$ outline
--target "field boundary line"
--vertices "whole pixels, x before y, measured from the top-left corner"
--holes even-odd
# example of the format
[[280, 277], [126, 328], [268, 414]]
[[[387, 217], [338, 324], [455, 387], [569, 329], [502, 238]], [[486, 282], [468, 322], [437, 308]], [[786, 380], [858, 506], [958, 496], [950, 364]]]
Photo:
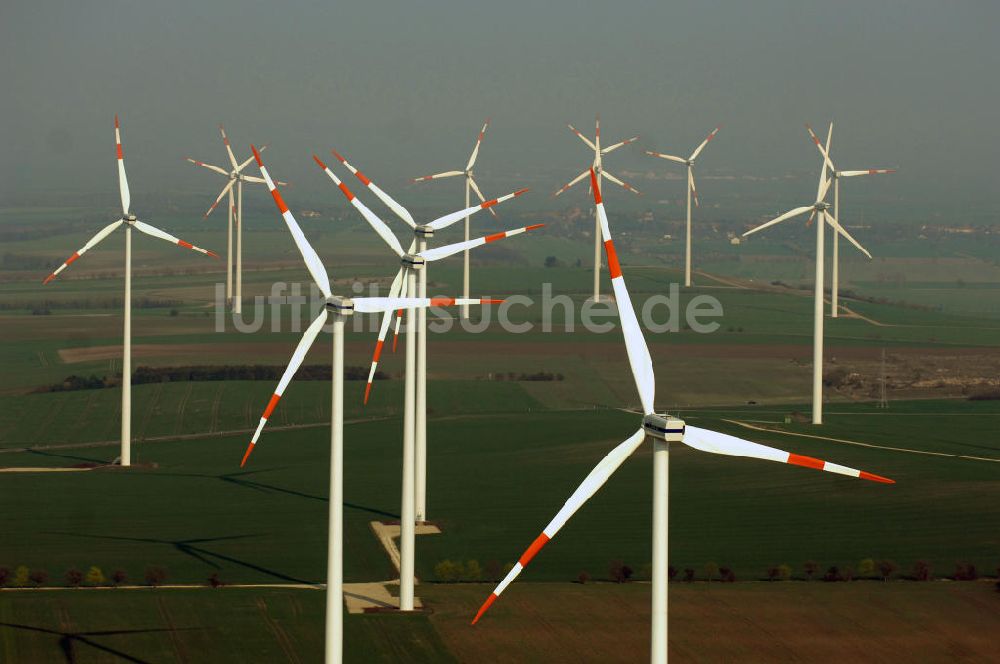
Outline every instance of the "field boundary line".
[[993, 462], [1000, 463], [1000, 458], [991, 458], [930, 451], [879, 445], [875, 444], [804, 433], [785, 431], [778, 429], [757, 426], [743, 421], [727, 419], [721, 420], [736, 425], [749, 429], [766, 432], [821, 440], [869, 448], [923, 455]]

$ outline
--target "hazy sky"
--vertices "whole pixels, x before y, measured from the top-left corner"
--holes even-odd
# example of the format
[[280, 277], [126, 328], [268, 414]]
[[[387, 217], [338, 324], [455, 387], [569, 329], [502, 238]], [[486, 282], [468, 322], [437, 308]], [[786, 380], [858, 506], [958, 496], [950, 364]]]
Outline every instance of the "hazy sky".
[[112, 115], [121, 113], [132, 190], [215, 188], [208, 175], [181, 160], [188, 155], [221, 164], [225, 158], [215, 125], [224, 122], [241, 156], [251, 141], [268, 142], [271, 171], [313, 194], [328, 186], [308, 155], [336, 146], [402, 198], [415, 191], [404, 178], [463, 166], [481, 121], [494, 118], [479, 167], [486, 189], [495, 190], [515, 178], [546, 193], [588, 165], [586, 148], [564, 127], [567, 121], [592, 131], [595, 111], [601, 113], [605, 142], [640, 133], [639, 148], [625, 148], [607, 163], [609, 170], [672, 169], [641, 154], [641, 147], [687, 153], [718, 122], [725, 127], [701, 162], [702, 173], [770, 176], [817, 171], [819, 160], [802, 126], [836, 121], [833, 155], [841, 168], [899, 166], [900, 174], [878, 184], [880, 194], [947, 210], [956, 196], [994, 210], [1000, 137], [997, 128], [1000, 3], [992, 1], [818, 2], [759, 0], [752, 2], [521, 2], [240, 1], [190, 2], [7, 0], [0, 7], [0, 68], [3, 193], [56, 190], [114, 191]]

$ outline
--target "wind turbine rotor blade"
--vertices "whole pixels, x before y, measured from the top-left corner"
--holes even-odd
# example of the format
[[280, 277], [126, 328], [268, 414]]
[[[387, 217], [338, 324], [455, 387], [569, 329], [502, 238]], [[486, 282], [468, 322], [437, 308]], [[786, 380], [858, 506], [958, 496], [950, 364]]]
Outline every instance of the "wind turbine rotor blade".
[[130, 193], [125, 170], [123, 158], [123, 149], [120, 134], [120, 127], [118, 115], [116, 113], [115, 118], [115, 134], [116, 146], [117, 164], [119, 176], [120, 194], [122, 206], [123, 216], [128, 216], [130, 205]]
[[641, 193], [631, 185], [624, 182], [606, 170], [602, 170], [602, 175], [609, 180], [614, 183], [637, 195], [641, 195]]
[[494, 206], [521, 195], [527, 192], [528, 188], [524, 188], [501, 197], [483, 202], [480, 204], [463, 209], [438, 218], [430, 222], [427, 226], [435, 230], [441, 230], [462, 219], [484, 209], [488, 209]]
[[578, 130], [571, 124], [568, 124], [569, 129], [581, 140], [591, 149], [596, 151], [597, 149], [596, 145], [586, 137]]
[[832, 141], [833, 123], [832, 120], [829, 124], [827, 137], [825, 145], [825, 153], [829, 156], [831, 149]]
[[443, 307], [461, 305], [498, 304], [503, 300], [489, 298], [464, 298], [442, 297], [425, 298], [413, 297], [364, 297], [362, 298], [353, 298], [355, 312], [363, 313], [376, 313], [387, 312], [403, 308], [416, 308]]
[[402, 257], [404, 253], [399, 241], [386, 224], [355, 196], [347, 187], [318, 156], [312, 155], [316, 162], [337, 186], [348, 200], [361, 214], [375, 231], [398, 257]]
[[478, 135], [475, 145], [466, 166], [466, 172], [471, 170], [477, 158], [479, 150], [481, 144], [490, 122], [490, 119], [487, 119]]
[[689, 159], [690, 161], [694, 161], [699, 155], [709, 142], [711, 142], [720, 130], [721, 128], [721, 124], [711, 131], [704, 140], [694, 151], [691, 155]]
[[430, 175], [413, 178], [412, 182], [414, 183], [432, 180], [465, 175], [465, 172], [461, 171], [449, 171]]
[[418, 255], [424, 258], [428, 262], [438, 260], [484, 244], [490, 243], [543, 227], [546, 224], [537, 224], [510, 230], [470, 240], [425, 250]]
[[229, 158], [233, 169], [235, 170], [239, 170], [239, 165], [232, 150], [228, 137], [222, 124], [220, 124], [219, 129]]
[[646, 150], [646, 154], [651, 156], [673, 161], [680, 164], [687, 165], [687, 160], [683, 158], [677, 156]]
[[628, 358], [642, 406], [644, 414], [654, 413], [655, 389], [655, 379], [650, 355], [626, 287], [614, 245], [595, 172], [591, 169], [591, 182], [608, 265], [608, 270], [614, 291]]
[[[385, 312], [383, 316], [373, 356], [369, 374], [365, 389], [363, 404], [367, 404], [370, 394], [374, 377], [388, 330], [392, 321], [393, 313], [391, 310]], [[401, 291], [405, 281], [406, 269], [401, 267], [398, 271], [390, 287], [389, 294], [389, 298], [397, 298]]]
[[329, 280], [326, 270], [314, 249], [305, 237], [297, 222], [274, 183], [262, 161], [260, 153], [255, 146], [251, 145], [254, 156], [263, 178], [281, 215], [287, 226], [312, 278], [326, 298], [332, 297]]
[[829, 188], [832, 182], [832, 177], [828, 177], [825, 168], [821, 173], [819, 186], [818, 187], [816, 203], [820, 203], [824, 200], [829, 190]]
[[628, 457], [634, 453], [645, 439], [645, 430], [640, 429], [610, 452], [597, 464], [540, 534], [523, 553], [517, 562], [482, 605], [471, 623], [476, 624], [484, 614], [509, 585], [535, 556], [557, 533], [566, 523], [607, 481]]
[[816, 135], [810, 125], [807, 124], [806, 127], [809, 134], [815, 144], [823, 157], [826, 168], [829, 168], [831, 172], [836, 172], [836, 169], [827, 152], [820, 140]]
[[823, 213], [827, 222], [828, 222], [835, 231], [843, 236], [860, 251], [870, 259], [872, 258], [872, 255], [844, 229], [834, 217], [829, 212], [825, 211]]
[[137, 220], [132, 223], [135, 229], [153, 237], [161, 239], [184, 248], [189, 249], [212, 257], [219, 258], [215, 252], [201, 248], [178, 238], [149, 224]]
[[187, 157], [186, 160], [198, 166], [211, 170], [220, 174], [228, 176], [230, 174], [220, 167], [208, 164], [201, 161], [197, 160]]
[[[239, 165], [236, 170], [239, 172], [243, 170], [247, 166], [256, 159], [252, 154], [248, 159], [241, 163]], [[262, 153], [269, 147], [265, 144], [258, 147], [258, 151]], [[276, 184], [280, 186], [287, 184], [280, 181], [276, 181]]]
[[396, 201], [383, 190], [372, 182], [364, 173], [354, 167], [339, 153], [335, 150], [331, 150], [332, 154], [383, 202], [388, 207], [402, 220], [412, 228], [415, 228], [417, 224], [408, 210]]
[[[246, 175], [242, 175], [243, 181], [258, 184], [266, 184], [265, 180], [256, 176]], [[287, 184], [278, 180], [275, 184], [278, 186], [283, 186]]]
[[724, 455], [748, 457], [795, 465], [877, 482], [893, 484], [895, 481], [881, 476], [810, 457], [793, 454], [779, 449], [744, 440], [730, 435], [687, 425], [684, 432], [683, 443], [700, 451]]
[[616, 150], [621, 147], [629, 144], [637, 140], [639, 136], [634, 136], [615, 144], [601, 149], [602, 155], [605, 155]]
[[204, 215], [204, 218], [208, 218], [209, 216], [219, 204], [223, 198], [227, 193], [231, 192], [237, 180], [231, 179], [226, 185]]
[[789, 211], [761, 225], [743, 233], [743, 237], [745, 237], [786, 220], [798, 216], [814, 209], [814, 206], [803, 206]]
[[700, 207], [700, 205], [695, 184], [695, 178], [694, 180], [693, 170], [689, 166], [688, 171], [688, 184], [692, 193], [694, 202], [696, 207]]
[[587, 169], [561, 188], [554, 193], [556, 197], [560, 195], [567, 190], [587, 177], [589, 173], [589, 169]]
[[52, 281], [60, 273], [84, 254], [103, 240], [121, 225], [123, 221], [119, 220], [110, 224], [102, 229], [89, 240], [83, 247], [73, 254], [43, 281], [43, 285]]
[[872, 175], [881, 174], [888, 174], [895, 173], [897, 169], [870, 169], [866, 170], [857, 170], [837, 171], [837, 177], [851, 177]]
[[[484, 196], [476, 183], [473, 178], [469, 175], [468, 181], [471, 188], [483, 204], [487, 202]], [[497, 218], [497, 214], [495, 211], [494, 206], [489, 206], [489, 211], [494, 218]]]
[[294, 375], [304, 360], [310, 348], [326, 322], [328, 316], [327, 311], [324, 307], [317, 317], [310, 325], [304, 333], [293, 354], [289, 363], [267, 405], [242, 459], [240, 466], [244, 467], [256, 444], [264, 427]]

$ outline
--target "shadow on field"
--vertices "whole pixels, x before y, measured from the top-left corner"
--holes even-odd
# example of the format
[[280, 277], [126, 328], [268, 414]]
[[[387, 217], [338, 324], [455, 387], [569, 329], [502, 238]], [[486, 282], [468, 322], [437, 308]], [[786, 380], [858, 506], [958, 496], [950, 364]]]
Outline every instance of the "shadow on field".
[[104, 652], [126, 661], [142, 664], [148, 664], [147, 660], [139, 659], [119, 650], [95, 642], [92, 637], [115, 636], [123, 635], [186, 631], [198, 628], [161, 628], [80, 632], [65, 632], [34, 626], [14, 623], [0, 622], [0, 627], [5, 627], [11, 629], [47, 634], [58, 638], [58, 644], [68, 664], [73, 664], [78, 661], [75, 649], [77, 643], [83, 644]]
[[70, 454], [63, 454], [37, 449], [27, 449], [25, 452], [36, 455], [47, 457], [68, 459], [76, 461], [103, 464], [109, 463], [108, 459], [102, 458], [81, 456]]
[[152, 538], [145, 538], [60, 532], [55, 534], [76, 537], [169, 545], [181, 553], [185, 554], [214, 569], [221, 569], [220, 565], [212, 560], [212, 558], [246, 568], [278, 579], [287, 582], [307, 584], [311, 582], [243, 560], [238, 559], [228, 555], [207, 550], [203, 545], [214, 542], [237, 540], [256, 536], [251, 534], [181, 540], [171, 540]]
[[[251, 479], [247, 476], [266, 471], [256, 470], [252, 471], [242, 471], [217, 475], [189, 473], [160, 473], [163, 475], [194, 478], [215, 479], [238, 486], [255, 490], [263, 493], [276, 492], [312, 500], [328, 503], [328, 498]], [[347, 502], [343, 502], [345, 508], [366, 512], [374, 515], [397, 520], [401, 518], [398, 514], [370, 507]]]

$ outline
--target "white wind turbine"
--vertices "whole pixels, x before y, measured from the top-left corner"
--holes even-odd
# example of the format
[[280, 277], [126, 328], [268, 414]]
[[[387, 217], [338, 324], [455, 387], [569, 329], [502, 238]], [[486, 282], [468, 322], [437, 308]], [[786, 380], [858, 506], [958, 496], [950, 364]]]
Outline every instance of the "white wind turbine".
[[119, 120], [116, 114], [115, 119], [115, 130], [116, 150], [122, 212], [122, 218], [108, 225], [100, 231], [45, 279], [43, 283], [47, 284], [72, 263], [120, 227], [125, 227], [125, 261], [124, 274], [125, 282], [123, 338], [122, 383], [121, 450], [120, 465], [131, 466], [131, 442], [130, 437], [131, 403], [131, 233], [133, 228], [146, 234], [213, 257], [219, 257], [215, 253], [195, 246], [146, 223], [139, 220], [130, 211], [130, 194], [124, 165]]
[[755, 458], [800, 466], [878, 482], [894, 483], [893, 480], [811, 457], [797, 455], [718, 432], [687, 425], [681, 419], [655, 414], [655, 379], [650, 355], [626, 288], [611, 236], [595, 170], [590, 173], [600, 226], [629, 362], [643, 409], [642, 425], [632, 436], [608, 453], [588, 475], [542, 532], [528, 547], [511, 570], [481, 606], [471, 624], [476, 623], [529, 562], [556, 534], [575, 513], [600, 489], [619, 467], [648, 438], [653, 443], [653, 536], [651, 663], [662, 664], [667, 661], [668, 515], [669, 443], [681, 442], [702, 452]]
[[691, 205], [693, 196], [695, 205], [699, 206], [693, 171], [695, 161], [701, 152], [720, 130], [721, 125], [712, 130], [704, 140], [692, 153], [687, 159], [680, 157], [646, 150], [646, 154], [686, 165], [687, 175], [686, 231], [685, 260], [685, 287], [691, 287], [691, 244], [692, 240], [691, 217], [692, 210]]
[[[478, 135], [474, 148], [463, 171], [449, 171], [415, 178], [411, 181], [416, 183], [451, 177], [464, 176], [465, 182], [465, 207], [470, 209], [470, 189], [475, 192], [481, 202], [485, 203], [486, 199], [474, 180], [473, 167], [477, 159], [480, 146], [491, 120], [487, 119]], [[470, 260], [468, 251], [463, 251], [464, 270], [463, 283], [463, 297], [468, 298], [470, 290]], [[465, 216], [464, 238], [465, 242], [470, 239], [469, 215]], [[468, 307], [464, 305], [461, 309], [461, 318], [468, 318]], [[491, 208], [490, 213], [496, 218], [496, 212]]]
[[[896, 173], [896, 169], [839, 170], [835, 168], [830, 157], [833, 123], [831, 122], [829, 128], [825, 151], [825, 163], [833, 180], [833, 218], [840, 220], [839, 211], [839, 183], [841, 178]], [[839, 234], [833, 233], [832, 258], [831, 291], [831, 317], [837, 318], [839, 313]], [[814, 141], [822, 153], [823, 149], [811, 128], [807, 126]]]
[[[407, 612], [414, 608], [415, 524], [426, 520], [426, 310], [407, 311], [405, 380], [404, 393], [403, 463], [400, 550], [400, 609]], [[410, 213], [361, 172], [334, 151], [339, 160], [384, 203], [413, 229], [415, 235], [408, 251], [404, 252], [398, 240], [385, 223], [357, 198], [325, 163], [314, 155], [314, 159], [376, 232], [401, 260], [401, 266], [390, 288], [390, 297], [395, 297], [403, 288], [409, 297], [426, 297], [427, 272], [426, 264], [466, 250], [542, 227], [542, 223], [427, 250], [426, 242], [433, 234], [482, 209], [486, 209], [520, 195], [524, 190], [443, 216], [425, 225], [416, 225]], [[365, 394], [366, 403], [392, 313], [388, 310], [383, 318]], [[463, 299], [459, 304], [489, 304], [492, 300]]]
[[[602, 157], [621, 147], [637, 140], [638, 135], [601, 149], [600, 121], [598, 115], [595, 122], [595, 139], [591, 141], [572, 125], [567, 125], [594, 153], [592, 165], [561, 188], [555, 192], [554, 196], [558, 196], [585, 178], [592, 169], [597, 173], [599, 185], [604, 177], [624, 188], [636, 194], [640, 193], [637, 189], [624, 182], [603, 168]], [[593, 297], [595, 302], [600, 298], [601, 244], [599, 222], [595, 217], [595, 227]]]
[[329, 505], [327, 587], [325, 626], [325, 662], [341, 663], [343, 651], [343, 393], [344, 321], [355, 312], [364, 313], [388, 312], [402, 306], [410, 310], [464, 302], [450, 298], [348, 297], [333, 295], [328, 274], [319, 257], [304, 235], [262, 162], [259, 151], [251, 146], [262, 175], [284, 221], [290, 232], [312, 278], [325, 298], [325, 306], [304, 333], [264, 412], [241, 461], [241, 468], [245, 465], [263, 429], [285, 390], [329, 317], [332, 317], [333, 339], [332, 372], [330, 495]]
[[[227, 262], [226, 298], [234, 313], [241, 314], [242, 286], [242, 212], [243, 182], [264, 184], [264, 179], [257, 177], [243, 174], [242, 170], [253, 161], [253, 156], [242, 162], [237, 161], [223, 126], [219, 127], [232, 169], [228, 172], [224, 168], [187, 157], [187, 161], [227, 177], [228, 182], [204, 215], [206, 219], [228, 193]], [[236, 226], [235, 291], [235, 299], [233, 284], [233, 231], [234, 217]], [[277, 181], [277, 186], [284, 186], [288, 183]], [[234, 206], [234, 184], [236, 191], [236, 202]], [[266, 150], [266, 146], [261, 146], [260, 151]]]
[[[784, 221], [810, 212], [810, 222], [814, 216], [819, 216], [816, 225], [816, 258], [814, 296], [814, 306], [812, 400], [812, 424], [822, 424], [823, 329], [824, 265], [824, 228], [827, 223], [838, 233], [848, 239], [857, 249], [871, 259], [871, 254], [854, 239], [839, 223], [835, 216], [829, 213], [830, 206], [825, 200], [832, 180], [827, 175], [827, 165], [825, 161], [821, 169], [815, 203], [796, 208], [744, 233], [744, 237]], [[826, 151], [816, 140], [821, 152], [826, 157]], [[810, 134], [815, 137], [810, 128]]]

